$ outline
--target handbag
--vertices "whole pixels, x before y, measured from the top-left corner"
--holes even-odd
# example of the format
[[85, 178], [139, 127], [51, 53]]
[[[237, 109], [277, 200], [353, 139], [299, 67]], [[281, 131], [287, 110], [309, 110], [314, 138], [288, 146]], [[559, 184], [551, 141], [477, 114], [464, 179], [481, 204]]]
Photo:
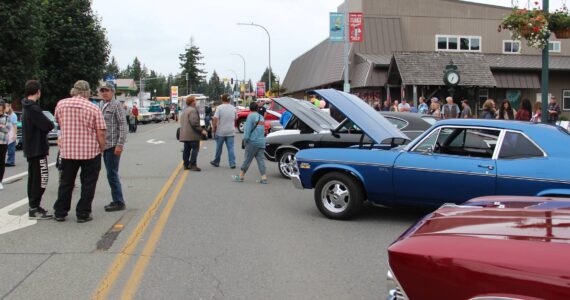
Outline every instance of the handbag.
[[[250, 132], [250, 137], [252, 133], [253, 134], [254, 131], [257, 127], [258, 122], [259, 124], [260, 118], [259, 116], [257, 123], [256, 121], [256, 125], [252, 127], [251, 131]], [[244, 139], [242, 139], [242, 149], [245, 149], [246, 145], [246, 140]]]

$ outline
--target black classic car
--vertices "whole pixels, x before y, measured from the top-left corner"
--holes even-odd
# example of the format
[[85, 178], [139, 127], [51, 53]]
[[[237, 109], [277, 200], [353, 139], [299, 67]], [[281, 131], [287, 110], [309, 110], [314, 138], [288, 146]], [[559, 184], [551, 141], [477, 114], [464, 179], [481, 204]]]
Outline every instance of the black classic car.
[[[314, 148], [344, 148], [359, 145], [370, 145], [371, 141], [352, 121], [346, 119], [340, 123], [330, 116], [329, 112], [317, 108], [309, 102], [290, 98], [276, 98], [275, 101], [293, 114], [284, 129], [268, 135], [266, 141], [265, 156], [270, 161], [277, 162], [281, 175], [286, 178], [290, 178], [291, 174], [297, 174], [298, 172], [295, 156], [299, 150]], [[436, 121], [433, 117], [412, 113], [382, 112], [380, 113], [393, 125], [412, 140], [429, 128]]]

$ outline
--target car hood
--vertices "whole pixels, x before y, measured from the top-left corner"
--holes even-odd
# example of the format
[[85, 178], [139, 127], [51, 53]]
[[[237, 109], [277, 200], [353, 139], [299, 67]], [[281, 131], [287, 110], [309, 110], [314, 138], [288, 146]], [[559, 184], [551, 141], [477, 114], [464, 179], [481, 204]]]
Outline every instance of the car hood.
[[317, 108], [309, 102], [286, 97], [278, 98], [272, 99], [277, 103], [283, 107], [294, 115], [302, 121], [313, 130], [316, 132], [320, 132], [326, 130], [331, 130], [336, 128], [339, 124], [336, 120], [326, 113]]
[[388, 139], [404, 139], [408, 142], [409, 138], [371, 107], [362, 100], [356, 96], [333, 89], [314, 90], [314, 92], [323, 98], [329, 103], [336, 107], [343, 114], [352, 121], [375, 142], [379, 144]]
[[445, 205], [421, 221], [406, 234], [408, 237], [431, 236], [459, 236], [479, 238], [511, 240], [539, 241], [557, 243], [570, 243], [570, 199], [564, 198], [530, 197], [497, 197], [486, 197], [473, 199], [461, 205]]

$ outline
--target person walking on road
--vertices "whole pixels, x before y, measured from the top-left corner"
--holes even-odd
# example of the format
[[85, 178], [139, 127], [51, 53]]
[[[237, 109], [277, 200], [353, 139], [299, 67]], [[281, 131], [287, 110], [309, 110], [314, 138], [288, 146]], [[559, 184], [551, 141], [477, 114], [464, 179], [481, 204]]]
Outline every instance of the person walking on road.
[[107, 173], [107, 177], [111, 190], [112, 202], [104, 207], [107, 212], [124, 210], [126, 207], [119, 175], [119, 165], [122, 152], [126, 141], [127, 131], [127, 126], [125, 112], [120, 102], [113, 97], [115, 91], [113, 83], [104, 83], [99, 89], [105, 103], [103, 107], [102, 111], [106, 126], [105, 136], [106, 140], [105, 149], [103, 153], [103, 159]]
[[258, 110], [258, 106], [255, 102], [250, 104], [250, 110], [256, 112], [250, 114], [247, 118], [243, 136], [245, 147], [244, 161], [241, 167], [241, 171], [239, 174], [232, 176], [234, 182], [243, 182], [245, 175], [249, 168], [254, 158], [256, 159], [261, 177], [257, 182], [264, 184], [268, 184], [266, 173], [264, 150], [265, 150], [265, 138], [264, 134], [265, 128], [265, 121], [262, 113]]
[[71, 93], [71, 98], [60, 100], [57, 104], [55, 114], [56, 119], [61, 128], [60, 143], [61, 170], [58, 197], [54, 205], [54, 219], [59, 222], [65, 221], [71, 206], [72, 194], [77, 174], [80, 168], [81, 192], [76, 209], [77, 222], [82, 223], [91, 221], [92, 204], [101, 167], [101, 153], [105, 150], [106, 140], [105, 136], [106, 126], [101, 110], [89, 101], [90, 94], [90, 87], [88, 82], [80, 80], [75, 83]]
[[7, 150], [9, 141], [9, 134], [12, 129], [11, 122], [9, 116], [5, 113], [5, 109], [6, 105], [4, 101], [0, 100], [0, 160], [0, 190], [4, 189], [2, 182], [5, 170], [5, 166]]
[[187, 96], [186, 101], [187, 106], [180, 116], [180, 142], [184, 143], [183, 157], [184, 169], [198, 172], [202, 170], [197, 165], [197, 159], [202, 135], [207, 135], [207, 133], [200, 125], [200, 118], [196, 106], [196, 98], [193, 96]]
[[23, 109], [22, 120], [22, 136], [23, 152], [28, 162], [28, 176], [27, 191], [29, 206], [29, 219], [44, 220], [54, 217], [41, 207], [41, 200], [47, 186], [49, 176], [47, 155], [49, 155], [49, 144], [47, 136], [50, 131], [54, 128], [53, 122], [45, 116], [38, 102], [41, 96], [41, 86], [39, 82], [35, 80], [26, 81], [25, 88], [25, 98], [21, 101]]
[[139, 112], [136, 103], [132, 106], [131, 112], [133, 120], [133, 133], [136, 133], [138, 125], [138, 120]]
[[18, 124], [17, 116], [10, 104], [6, 104], [6, 114], [9, 116], [12, 127], [8, 137], [9, 141], [8, 142], [7, 157], [5, 165], [7, 167], [11, 167], [15, 166], [15, 157], [17, 138], [17, 122]]
[[234, 143], [235, 121], [237, 117], [237, 112], [235, 107], [230, 104], [229, 94], [224, 94], [222, 97], [222, 105], [218, 106], [215, 112], [212, 122], [212, 131], [215, 135], [216, 145], [216, 151], [214, 160], [209, 163], [215, 167], [219, 167], [222, 152], [224, 143], [225, 143], [228, 151], [228, 157], [230, 168], [235, 170], [236, 166], [236, 162], [234, 148]]

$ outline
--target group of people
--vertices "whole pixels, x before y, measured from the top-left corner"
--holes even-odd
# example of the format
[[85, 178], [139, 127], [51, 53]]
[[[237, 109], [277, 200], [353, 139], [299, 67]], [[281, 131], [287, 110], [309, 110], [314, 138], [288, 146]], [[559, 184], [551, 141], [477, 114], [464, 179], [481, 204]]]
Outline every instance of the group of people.
[[[118, 173], [120, 158], [126, 141], [127, 127], [125, 112], [120, 102], [114, 98], [115, 90], [113, 83], [104, 83], [99, 89], [105, 103], [101, 109], [89, 101], [91, 90], [88, 82], [81, 80], [76, 82], [70, 92], [70, 97], [58, 101], [55, 111], [55, 117], [60, 127], [58, 141], [59, 148], [58, 157], [59, 181], [58, 191], [52, 214], [41, 206], [42, 197], [48, 184], [49, 173], [48, 166], [49, 145], [47, 135], [54, 127], [54, 123], [45, 116], [38, 102], [41, 96], [41, 85], [39, 81], [30, 80], [25, 83], [25, 97], [21, 100], [23, 112], [21, 120], [22, 124], [23, 153], [28, 163], [28, 175], [27, 192], [29, 204], [29, 219], [41, 220], [54, 219], [59, 222], [64, 222], [71, 208], [72, 195], [77, 175], [80, 169], [81, 193], [75, 211], [78, 223], [92, 221], [92, 204], [101, 167], [101, 159], [104, 163], [107, 171], [107, 177], [111, 190], [112, 202], [105, 206], [105, 211], [125, 210], [126, 206]], [[0, 141], [8, 141], [7, 134], [12, 128], [9, 122], [0, 126]], [[6, 104], [0, 104], [0, 124], [5, 113]], [[4, 147], [0, 146], [0, 161], [5, 162]]]
[[[415, 112], [417, 113], [431, 115], [438, 119], [467, 118], [473, 118], [474, 114], [467, 100], [461, 100], [461, 109], [454, 101], [452, 97], [446, 97], [446, 103], [442, 105], [437, 97], [433, 97], [428, 105], [426, 98], [420, 96], [418, 107], [410, 106], [405, 99], [393, 101], [391, 105], [388, 100], [384, 101], [382, 109], [377, 102], [373, 107], [377, 110], [397, 112]], [[532, 106], [529, 99], [523, 99], [519, 110], [517, 111], [513, 108], [509, 100], [504, 99], [497, 110], [494, 99], [487, 99], [482, 106], [482, 112], [479, 117], [483, 119], [492, 119], [515, 120], [537, 122], [541, 122], [541, 103], [537, 102]], [[548, 123], [555, 124], [559, 117], [561, 112], [560, 105], [557, 104], [556, 97], [551, 97], [548, 106]]]
[[[257, 182], [264, 184], [268, 183], [266, 172], [264, 152], [265, 148], [265, 108], [254, 102], [249, 107], [252, 112], [248, 115], [245, 126], [242, 147], [245, 151], [244, 160], [240, 168], [240, 172], [232, 176], [233, 181], [238, 182], [243, 182], [246, 174], [254, 158], [257, 163], [261, 177]], [[228, 154], [228, 160], [230, 169], [236, 169], [236, 160], [234, 146], [235, 121], [237, 117], [237, 109], [231, 104], [229, 95], [225, 94], [221, 96], [222, 104], [217, 107], [212, 118], [212, 131], [216, 144], [216, 150], [214, 158], [210, 163], [213, 167], [219, 167], [224, 145], [225, 144]], [[200, 126], [200, 117], [196, 108], [196, 97], [190, 96], [185, 99], [187, 107], [180, 115], [180, 126], [179, 141], [184, 144], [183, 154], [182, 156], [184, 169], [198, 172], [202, 170], [196, 165], [202, 137], [208, 133]]]
[[17, 137], [17, 116], [10, 104], [5, 103], [3, 100], [0, 100], [0, 190], [4, 189], [2, 182], [5, 170], [5, 167], [10, 167], [15, 166], [15, 156]]

